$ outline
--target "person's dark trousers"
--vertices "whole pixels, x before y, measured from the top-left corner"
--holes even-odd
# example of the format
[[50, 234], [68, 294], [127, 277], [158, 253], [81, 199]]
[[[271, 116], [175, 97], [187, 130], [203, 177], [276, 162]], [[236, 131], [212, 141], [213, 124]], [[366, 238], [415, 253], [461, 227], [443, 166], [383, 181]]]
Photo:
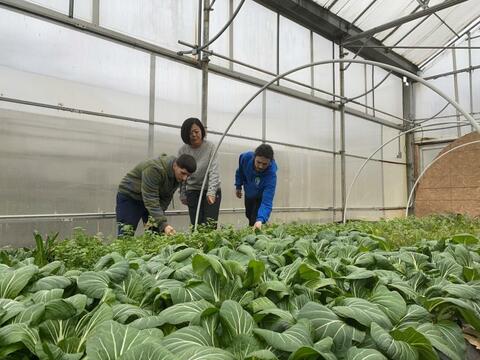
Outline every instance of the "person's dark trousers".
[[117, 235], [122, 237], [123, 233], [122, 227], [125, 225], [129, 225], [132, 226], [134, 232], [138, 225], [140, 219], [142, 219], [145, 224], [148, 220], [149, 215], [148, 211], [145, 207], [143, 201], [136, 200], [126, 195], [121, 193], [117, 193], [116, 202]]
[[262, 197], [250, 198], [245, 197], [244, 201], [245, 205], [245, 212], [246, 216], [249, 221], [249, 225], [252, 226], [255, 224], [257, 217], [258, 211], [262, 201]]
[[[216, 229], [218, 220], [221, 200], [222, 195], [219, 188], [216, 193], [216, 200], [214, 204], [210, 205], [207, 201], [206, 195], [202, 197], [202, 201], [200, 207], [200, 211], [198, 219], [198, 224], [210, 224], [213, 229]], [[200, 196], [200, 190], [188, 190], [186, 194], [190, 219], [191, 224], [194, 225], [198, 203]]]

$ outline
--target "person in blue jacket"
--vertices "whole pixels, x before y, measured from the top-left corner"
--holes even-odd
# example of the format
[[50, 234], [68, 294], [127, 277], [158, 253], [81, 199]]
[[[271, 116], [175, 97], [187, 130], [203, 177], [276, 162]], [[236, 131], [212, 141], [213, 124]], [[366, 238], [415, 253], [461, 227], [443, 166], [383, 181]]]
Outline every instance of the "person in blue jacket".
[[277, 168], [272, 147], [267, 144], [262, 144], [255, 149], [257, 150], [242, 153], [239, 158], [239, 166], [236, 172], [236, 177], [235, 184], [237, 197], [242, 199], [242, 186], [245, 193], [244, 201], [245, 203], [245, 214], [249, 221], [249, 225], [259, 229], [267, 222], [270, 216], [276, 187], [277, 175], [276, 177]]

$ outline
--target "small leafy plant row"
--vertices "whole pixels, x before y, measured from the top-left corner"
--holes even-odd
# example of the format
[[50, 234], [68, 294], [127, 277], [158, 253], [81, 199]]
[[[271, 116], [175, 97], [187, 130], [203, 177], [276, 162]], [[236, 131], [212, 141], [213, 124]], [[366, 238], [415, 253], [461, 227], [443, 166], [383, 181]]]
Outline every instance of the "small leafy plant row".
[[4, 254], [0, 266], [0, 359], [129, 359], [144, 360], [155, 359], [178, 360], [217, 359], [221, 360], [316, 359], [393, 359], [410, 360], [447, 358], [454, 360], [465, 359], [466, 345], [464, 331], [474, 334], [480, 330], [480, 241], [476, 236], [468, 234], [455, 235], [443, 240], [420, 240], [414, 245], [396, 248], [382, 237], [358, 231], [340, 231], [324, 230], [293, 236], [283, 227], [276, 227], [263, 234], [234, 235], [233, 240], [219, 233], [204, 233], [197, 247], [181, 244], [162, 245], [155, 254], [128, 250], [124, 253], [114, 251], [100, 257], [91, 270], [67, 269], [64, 262], [58, 260], [38, 266], [41, 256], [26, 257]]

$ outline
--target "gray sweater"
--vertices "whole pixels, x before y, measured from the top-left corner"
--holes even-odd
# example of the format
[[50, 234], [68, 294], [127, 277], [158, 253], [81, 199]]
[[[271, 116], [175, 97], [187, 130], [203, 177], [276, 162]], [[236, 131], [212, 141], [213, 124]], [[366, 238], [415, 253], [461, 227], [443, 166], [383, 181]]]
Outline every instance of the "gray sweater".
[[[178, 152], [178, 156], [185, 154], [191, 155], [197, 161], [197, 170], [187, 179], [186, 183], [182, 183], [180, 187], [180, 197], [185, 199], [187, 190], [201, 190], [202, 183], [208, 164], [209, 160], [215, 149], [215, 145], [211, 142], [204, 139], [204, 140], [201, 146], [197, 148], [193, 148], [189, 145], [185, 144], [181, 146]], [[210, 168], [206, 185], [207, 193], [206, 191], [207, 196], [214, 196], [220, 187], [220, 180], [218, 166], [218, 159], [216, 155]]]

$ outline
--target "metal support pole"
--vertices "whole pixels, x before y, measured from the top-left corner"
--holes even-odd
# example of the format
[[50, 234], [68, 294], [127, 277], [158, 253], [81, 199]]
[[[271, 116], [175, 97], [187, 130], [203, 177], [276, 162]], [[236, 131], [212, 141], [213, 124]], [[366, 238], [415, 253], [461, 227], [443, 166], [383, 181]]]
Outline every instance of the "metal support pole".
[[148, 157], [152, 158], [154, 154], [154, 145], [155, 123], [154, 125], [155, 119], [155, 102], [156, 96], [155, 92], [156, 74], [156, 56], [153, 54], [151, 54], [150, 59], [150, 78], [149, 101], [149, 117], [148, 140]]
[[[405, 136], [406, 156], [407, 168], [406, 166], [407, 186], [407, 190], [408, 192], [412, 189], [415, 179], [415, 136], [413, 132], [408, 132]], [[411, 84], [407, 86], [408, 85], [404, 82], [402, 83], [403, 97], [403, 116], [409, 119], [414, 119], [414, 90]], [[413, 123], [412, 127], [414, 127], [416, 123]]]
[[[229, 58], [232, 59], [234, 58], [234, 23], [232, 22], [229, 27]], [[233, 18], [233, 14], [234, 0], [229, 0], [229, 18]], [[229, 68], [232, 72], [233, 70], [233, 62], [229, 60]]]
[[69, 0], [69, 12], [68, 16], [71, 18], [73, 18], [74, 14], [74, 0]]
[[[208, 80], [209, 72], [208, 70], [209, 56], [207, 52], [203, 52], [201, 61], [202, 77], [202, 84], [201, 115], [201, 120], [204, 125], [205, 129], [208, 129]], [[204, 0], [203, 9], [203, 43], [207, 44], [209, 40], [210, 4], [210, 0]], [[208, 47], [205, 49], [208, 50]]]
[[101, 0], [92, 0], [92, 24], [98, 26], [99, 26], [99, 11], [100, 13], [99, 6], [100, 8], [99, 1]]
[[[332, 149], [333, 153], [332, 157], [333, 161], [332, 168], [332, 190], [333, 194], [332, 199], [332, 205], [333, 209], [332, 218], [333, 223], [336, 219], [336, 187], [337, 189], [336, 182], [336, 168], [337, 170], [336, 161], [336, 125], [337, 127], [336, 120], [336, 116], [337, 112], [334, 110], [332, 110]], [[333, 94], [332, 99], [334, 102], [336, 99], [335, 92], [336, 94], [336, 72], [335, 63], [332, 63], [332, 90]], [[332, 59], [336, 58], [335, 57], [335, 44], [336, 43], [332, 42]]]
[[[458, 77], [458, 76], [456, 72], [455, 72], [453, 76], [454, 76], [454, 94], [455, 100], [458, 104], [459, 100]], [[457, 50], [453, 49], [452, 52], [453, 70], [455, 71], [457, 70], [456, 51]], [[457, 122], [460, 123], [460, 114], [458, 110], [459, 109], [456, 110]], [[460, 126], [458, 126], [457, 131], [457, 137], [461, 137], [461, 130]]]
[[[343, 101], [340, 105], [340, 146], [341, 168], [341, 186], [342, 212], [344, 212], [346, 200], [346, 159], [345, 154], [346, 150], [345, 137], [345, 105]], [[340, 89], [340, 96], [344, 98], [345, 92], [345, 65], [342, 61], [339, 65], [340, 77], [340, 83], [339, 85]], [[344, 59], [344, 49], [342, 45], [339, 48], [340, 53], [339, 55], [340, 59]]]
[[[202, 12], [203, 6], [203, 0], [198, 0], [198, 10], [197, 15], [198, 19], [197, 28], [197, 45], [198, 49], [201, 46], [202, 42], [202, 16], [203, 10]], [[200, 51], [195, 55], [197, 55], [197, 59], [199, 63], [201, 62], [202, 58], [202, 52]]]
[[266, 111], [267, 103], [267, 93], [265, 90], [262, 94], [262, 143], [265, 143], [266, 141], [266, 123], [267, 109]]
[[[473, 114], [473, 80], [472, 59], [472, 55], [471, 42], [472, 36], [471, 38], [471, 33], [469, 30], [468, 35], [468, 45], [469, 49], [468, 49], [469, 69], [468, 73], [469, 77], [469, 95], [470, 109], [470, 113]], [[472, 126], [470, 131], [474, 131], [473, 126]]]

